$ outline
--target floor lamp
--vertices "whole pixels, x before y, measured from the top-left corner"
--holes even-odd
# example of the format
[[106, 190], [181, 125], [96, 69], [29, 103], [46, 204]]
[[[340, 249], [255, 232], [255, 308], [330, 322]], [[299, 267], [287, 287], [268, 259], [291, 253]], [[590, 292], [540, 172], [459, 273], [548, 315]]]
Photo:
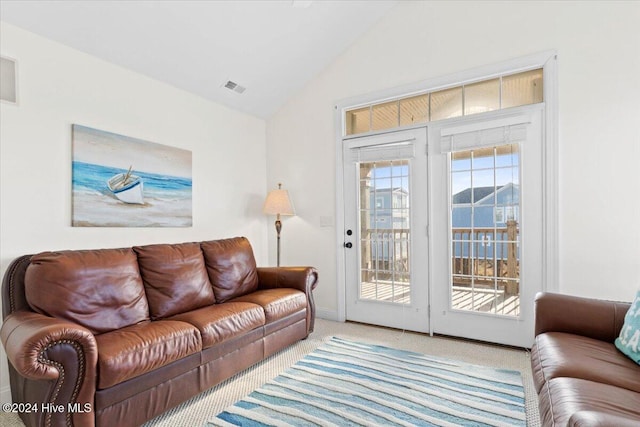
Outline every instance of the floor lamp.
[[281, 188], [282, 184], [278, 182], [278, 188], [269, 192], [265, 201], [263, 208], [263, 212], [268, 215], [276, 215], [275, 227], [277, 234], [277, 266], [280, 267], [280, 239], [282, 224], [280, 219], [281, 215], [285, 215], [290, 216], [295, 215], [293, 204], [289, 196], [288, 191]]

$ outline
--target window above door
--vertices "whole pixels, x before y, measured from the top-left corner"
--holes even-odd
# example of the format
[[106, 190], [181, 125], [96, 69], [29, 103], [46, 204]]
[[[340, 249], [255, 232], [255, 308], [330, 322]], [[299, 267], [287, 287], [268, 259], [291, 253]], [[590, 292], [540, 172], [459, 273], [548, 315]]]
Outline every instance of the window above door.
[[437, 90], [370, 104], [346, 110], [344, 114], [344, 124], [343, 135], [348, 136], [391, 129], [439, 120], [471, 115], [491, 111], [543, 102], [543, 68], [494, 77]]

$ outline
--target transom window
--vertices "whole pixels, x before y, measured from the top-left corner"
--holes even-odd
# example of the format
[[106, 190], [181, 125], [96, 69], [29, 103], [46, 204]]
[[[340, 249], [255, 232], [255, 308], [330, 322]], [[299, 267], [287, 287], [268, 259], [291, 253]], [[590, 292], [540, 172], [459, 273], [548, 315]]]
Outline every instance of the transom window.
[[543, 102], [543, 70], [541, 68], [524, 72], [507, 75], [439, 90], [357, 107], [346, 111], [344, 119], [345, 126], [344, 135], [352, 135], [390, 129], [433, 121], [481, 113], [490, 111]]

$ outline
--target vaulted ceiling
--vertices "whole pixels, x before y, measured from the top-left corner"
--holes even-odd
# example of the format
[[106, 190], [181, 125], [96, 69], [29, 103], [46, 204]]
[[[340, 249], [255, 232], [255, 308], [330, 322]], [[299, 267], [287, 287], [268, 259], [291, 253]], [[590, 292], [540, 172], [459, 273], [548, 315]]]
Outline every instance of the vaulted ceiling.
[[[279, 109], [286, 101], [332, 62], [386, 13], [397, 1], [305, 1], [297, 0], [267, 1], [100, 1], [31, 1], [1, 0], [0, 5], [0, 20], [11, 24], [213, 101], [262, 118], [267, 118]], [[224, 87], [229, 80], [247, 89], [242, 93]]]

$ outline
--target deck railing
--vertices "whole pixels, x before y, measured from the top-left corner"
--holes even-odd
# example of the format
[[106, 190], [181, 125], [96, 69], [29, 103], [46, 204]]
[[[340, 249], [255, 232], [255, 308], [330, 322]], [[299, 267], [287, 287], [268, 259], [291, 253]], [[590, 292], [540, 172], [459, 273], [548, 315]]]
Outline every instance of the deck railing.
[[509, 220], [504, 228], [452, 228], [452, 269], [454, 285], [463, 286], [475, 285], [493, 288], [496, 284], [504, 289], [507, 294], [518, 294], [519, 272], [518, 241], [519, 228], [517, 222]]
[[[503, 288], [508, 295], [518, 294], [519, 272], [518, 239], [519, 230], [518, 222], [509, 220], [504, 228], [452, 228], [452, 262], [453, 284], [457, 286], [475, 286], [493, 288], [497, 285]], [[408, 282], [410, 269], [410, 228], [387, 229], [367, 229], [362, 238], [365, 243], [361, 251], [362, 281], [368, 281], [373, 279], [402, 281], [404, 277]]]
[[392, 279], [396, 281], [409, 280], [410, 262], [410, 229], [406, 228], [384, 229], [369, 229], [362, 235], [363, 239], [366, 244], [362, 245], [361, 258], [361, 263], [363, 271], [363, 281], [369, 281], [375, 277], [379, 280], [387, 280]]

